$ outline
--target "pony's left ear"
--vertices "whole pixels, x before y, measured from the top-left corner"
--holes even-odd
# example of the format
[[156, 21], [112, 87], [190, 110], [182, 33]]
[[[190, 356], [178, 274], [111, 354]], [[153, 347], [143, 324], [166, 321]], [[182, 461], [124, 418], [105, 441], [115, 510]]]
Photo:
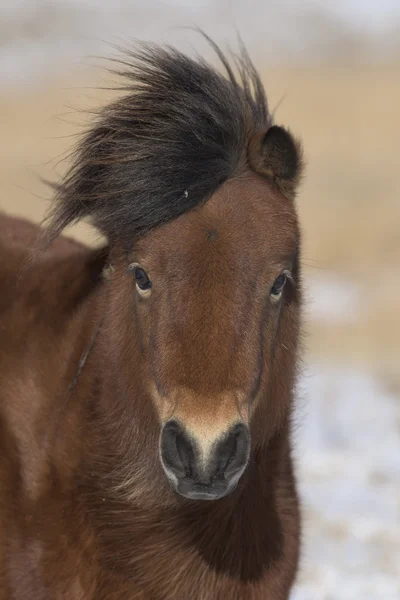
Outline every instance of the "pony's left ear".
[[299, 141], [288, 131], [284, 128], [279, 126], [273, 125], [263, 135], [255, 135], [250, 142], [249, 146], [248, 155], [250, 166], [258, 173], [271, 180], [286, 197], [293, 199], [303, 171], [303, 164], [302, 149]]

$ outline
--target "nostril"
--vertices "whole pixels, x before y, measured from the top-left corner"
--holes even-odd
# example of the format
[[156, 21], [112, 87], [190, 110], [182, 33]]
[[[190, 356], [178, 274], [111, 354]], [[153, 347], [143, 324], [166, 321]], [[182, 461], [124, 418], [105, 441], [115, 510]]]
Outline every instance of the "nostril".
[[250, 437], [248, 429], [244, 424], [237, 424], [229, 433], [223, 442], [221, 442], [217, 451], [218, 461], [218, 474], [223, 476], [227, 479], [231, 478], [238, 472], [243, 470], [247, 463], [250, 449]]
[[185, 435], [186, 434], [179, 434], [176, 438], [176, 446], [179, 457], [182, 464], [185, 472], [185, 476], [190, 477], [194, 474], [192, 473], [194, 461], [194, 454], [192, 445]]
[[192, 444], [186, 435], [182, 427], [175, 421], [169, 421], [164, 427], [161, 440], [161, 455], [164, 466], [171, 471], [178, 477], [191, 477], [195, 458]]
[[237, 432], [229, 434], [227, 439], [220, 446], [218, 456], [218, 471], [223, 474], [231, 463], [234, 461], [236, 455], [237, 445], [237, 439], [238, 435]]

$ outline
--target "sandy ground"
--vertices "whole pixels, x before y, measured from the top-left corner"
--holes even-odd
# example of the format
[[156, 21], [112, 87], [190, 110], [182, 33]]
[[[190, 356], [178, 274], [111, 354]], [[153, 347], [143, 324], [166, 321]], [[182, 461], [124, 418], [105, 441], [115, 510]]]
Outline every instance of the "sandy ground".
[[[307, 370], [302, 381], [296, 434], [299, 469], [305, 516], [305, 551], [299, 585], [292, 596], [296, 600], [394, 600], [400, 598], [400, 470], [398, 458], [400, 454], [400, 334], [399, 313], [400, 291], [400, 206], [398, 172], [398, 141], [400, 137], [400, 67], [396, 65], [367, 68], [264, 69], [263, 76], [272, 109], [276, 109], [276, 122], [287, 125], [303, 139], [308, 166], [298, 203], [303, 230], [303, 252], [307, 301], [305, 314]], [[89, 89], [100, 82], [99, 73], [65, 73], [36, 87], [3, 90], [0, 102], [0, 209], [37, 220], [42, 219], [50, 193], [37, 177], [59, 178], [68, 164], [62, 161], [88, 117], [76, 111], [102, 103], [112, 94]], [[80, 226], [71, 233], [95, 244], [96, 236], [85, 226]]]

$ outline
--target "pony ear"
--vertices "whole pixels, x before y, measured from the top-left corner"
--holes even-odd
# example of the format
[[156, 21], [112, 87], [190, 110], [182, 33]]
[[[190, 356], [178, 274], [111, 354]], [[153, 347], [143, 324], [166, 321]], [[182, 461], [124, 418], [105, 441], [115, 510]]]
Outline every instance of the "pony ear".
[[272, 181], [286, 197], [293, 199], [300, 180], [303, 168], [302, 149], [299, 141], [295, 139], [289, 131], [282, 127], [274, 125], [269, 128], [265, 134], [254, 136], [249, 145], [249, 161], [252, 168], [258, 173], [266, 177]]

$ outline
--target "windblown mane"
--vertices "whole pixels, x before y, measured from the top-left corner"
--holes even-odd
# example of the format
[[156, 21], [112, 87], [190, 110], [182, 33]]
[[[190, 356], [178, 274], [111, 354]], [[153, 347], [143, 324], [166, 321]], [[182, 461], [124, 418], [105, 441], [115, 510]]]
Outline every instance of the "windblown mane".
[[208, 199], [220, 184], [247, 162], [247, 147], [253, 132], [266, 131], [271, 122], [264, 91], [259, 77], [245, 49], [232, 57], [232, 66], [216, 44], [209, 40], [226, 70], [223, 76], [202, 59], [193, 60], [173, 48], [142, 44], [126, 54], [116, 72], [124, 77], [126, 95], [101, 110], [94, 126], [75, 149], [72, 165], [63, 182], [56, 186], [56, 197], [48, 219], [47, 240], [56, 237], [64, 227], [86, 217], [91, 217], [93, 222], [108, 239], [129, 248], [137, 237], [160, 225], [173, 219]]

